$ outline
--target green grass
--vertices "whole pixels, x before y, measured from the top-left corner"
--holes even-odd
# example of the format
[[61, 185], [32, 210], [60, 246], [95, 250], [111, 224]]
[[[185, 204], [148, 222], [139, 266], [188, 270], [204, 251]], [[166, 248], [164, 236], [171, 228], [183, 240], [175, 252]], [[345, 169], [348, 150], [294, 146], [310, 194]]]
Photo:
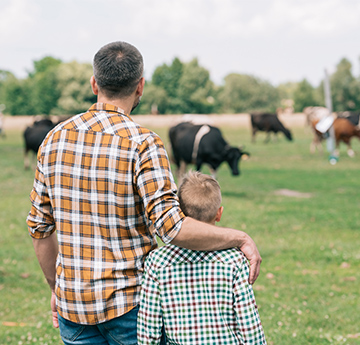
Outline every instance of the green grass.
[[[263, 259], [261, 274], [254, 286], [257, 302], [268, 343], [276, 345], [289, 344], [297, 345], [310, 344], [360, 344], [360, 312], [359, 307], [360, 291], [359, 287], [360, 277], [360, 142], [354, 138], [353, 147], [357, 155], [354, 159], [346, 155], [345, 146], [341, 146], [339, 163], [333, 166], [328, 163], [328, 153], [311, 155], [308, 150], [312, 135], [303, 128], [294, 129], [295, 142], [288, 142], [280, 134], [277, 142], [264, 143], [265, 134], [259, 133], [255, 144], [251, 143], [249, 130], [233, 128], [221, 128], [225, 137], [232, 145], [244, 145], [251, 154], [250, 160], [241, 162], [241, 176], [232, 178], [229, 168], [224, 163], [219, 170], [218, 179], [222, 188], [224, 212], [220, 225], [244, 230], [253, 237], [257, 244]], [[37, 262], [25, 222], [30, 206], [28, 196], [31, 189], [34, 173], [23, 169], [23, 155], [21, 132], [7, 132], [7, 138], [0, 138], [0, 219], [0, 344], [62, 344], [57, 330], [52, 328], [49, 303], [50, 292]], [[289, 197], [275, 194], [280, 188], [311, 194], [309, 198]], [[156, 131], [168, 145], [167, 129], [153, 127]], [[204, 172], [210, 171], [205, 167]]]

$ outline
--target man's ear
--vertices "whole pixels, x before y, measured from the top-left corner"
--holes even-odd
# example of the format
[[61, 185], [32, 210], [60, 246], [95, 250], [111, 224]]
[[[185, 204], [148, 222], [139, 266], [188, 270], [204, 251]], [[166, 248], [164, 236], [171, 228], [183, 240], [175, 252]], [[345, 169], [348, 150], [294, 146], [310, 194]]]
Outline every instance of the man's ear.
[[222, 216], [223, 210], [224, 209], [222, 206], [218, 209], [215, 220], [216, 222], [220, 222]]
[[142, 96], [143, 94], [143, 92], [145, 84], [145, 79], [146, 78], [142, 77], [139, 82], [136, 90], [136, 94], [139, 96]]
[[93, 75], [90, 79], [90, 82], [92, 90], [94, 94], [94, 95], [98, 95], [99, 92], [97, 84], [94, 76]]

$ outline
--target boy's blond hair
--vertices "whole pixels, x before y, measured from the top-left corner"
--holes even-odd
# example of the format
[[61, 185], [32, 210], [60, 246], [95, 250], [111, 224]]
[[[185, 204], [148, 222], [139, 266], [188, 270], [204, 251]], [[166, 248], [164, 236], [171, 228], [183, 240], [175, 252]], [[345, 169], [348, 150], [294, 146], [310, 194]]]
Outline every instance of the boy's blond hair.
[[220, 187], [217, 181], [213, 177], [197, 172], [190, 171], [184, 178], [182, 183], [179, 188], [178, 194], [180, 202], [180, 206], [185, 215], [207, 223], [213, 222], [216, 217], [217, 212], [221, 205], [222, 200]]

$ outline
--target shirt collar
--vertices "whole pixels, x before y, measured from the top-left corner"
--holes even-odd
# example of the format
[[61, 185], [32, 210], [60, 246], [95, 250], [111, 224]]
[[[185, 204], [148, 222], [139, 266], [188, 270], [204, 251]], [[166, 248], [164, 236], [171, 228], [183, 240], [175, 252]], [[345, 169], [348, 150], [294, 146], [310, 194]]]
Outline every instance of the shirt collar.
[[90, 112], [94, 112], [103, 111], [111, 113], [117, 113], [120, 115], [125, 116], [132, 121], [133, 121], [129, 115], [125, 113], [125, 111], [121, 108], [111, 104], [107, 103], [94, 103], [89, 109]]

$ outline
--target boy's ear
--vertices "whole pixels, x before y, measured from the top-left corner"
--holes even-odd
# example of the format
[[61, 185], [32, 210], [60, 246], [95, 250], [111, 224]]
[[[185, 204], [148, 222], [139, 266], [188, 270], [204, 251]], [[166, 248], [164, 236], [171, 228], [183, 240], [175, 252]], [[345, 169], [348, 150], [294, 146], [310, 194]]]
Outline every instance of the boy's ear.
[[224, 209], [222, 206], [218, 209], [215, 220], [216, 222], [220, 222], [222, 216], [223, 210]]

